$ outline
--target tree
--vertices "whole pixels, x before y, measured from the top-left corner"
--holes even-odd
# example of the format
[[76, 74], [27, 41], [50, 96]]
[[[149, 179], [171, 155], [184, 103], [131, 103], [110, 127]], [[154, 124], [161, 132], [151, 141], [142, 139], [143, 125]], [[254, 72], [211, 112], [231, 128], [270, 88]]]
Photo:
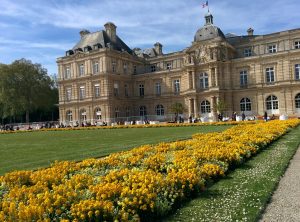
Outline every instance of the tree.
[[24, 113], [26, 114], [26, 122], [29, 122], [29, 113], [35, 110], [40, 109], [46, 110], [53, 106], [54, 100], [57, 101], [57, 94], [54, 92], [58, 90], [54, 88], [54, 83], [51, 79], [47, 74], [47, 70], [43, 68], [40, 64], [34, 64], [29, 60], [23, 59], [14, 61], [11, 65], [1, 65], [0, 70], [0, 101], [3, 105], [3, 114], [5, 117], [9, 116], [20, 115]]
[[180, 114], [183, 114], [186, 110], [186, 109], [183, 104], [182, 104], [178, 102], [177, 102], [173, 104], [172, 104], [170, 108], [171, 112], [172, 112], [174, 113], [176, 117]]
[[227, 108], [227, 104], [222, 100], [218, 100], [214, 109], [214, 111], [219, 113], [221, 114], [225, 113], [224, 112]]

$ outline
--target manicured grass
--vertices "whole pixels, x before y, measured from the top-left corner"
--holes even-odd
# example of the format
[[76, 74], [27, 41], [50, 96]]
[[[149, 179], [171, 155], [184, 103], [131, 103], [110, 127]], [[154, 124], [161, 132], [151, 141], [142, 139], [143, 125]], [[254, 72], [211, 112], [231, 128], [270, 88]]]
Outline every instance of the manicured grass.
[[287, 134], [262, 151], [257, 156], [250, 160], [210, 187], [204, 192], [199, 194], [199, 197], [186, 203], [172, 215], [164, 220], [165, 221], [249, 221], [257, 221], [266, 206], [280, 179], [284, 173], [291, 159], [295, 153], [300, 143], [300, 126]]
[[93, 157], [99, 157], [120, 151], [125, 150], [145, 144], [153, 144], [166, 141], [172, 141], [182, 139], [190, 138], [192, 134], [202, 132], [222, 131], [231, 126], [192, 126], [190, 127], [172, 127], [150, 128], [109, 129], [80, 130], [78, 131], [60, 131], [34, 132], [10, 134], [0, 134], [0, 175], [15, 170], [35, 169], [48, 166], [56, 160], [80, 160]]

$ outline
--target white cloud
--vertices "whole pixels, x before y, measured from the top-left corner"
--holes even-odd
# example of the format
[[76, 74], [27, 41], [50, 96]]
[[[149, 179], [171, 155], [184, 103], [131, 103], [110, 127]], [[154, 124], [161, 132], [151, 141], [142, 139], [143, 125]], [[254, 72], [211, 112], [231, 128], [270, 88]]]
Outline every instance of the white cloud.
[[[80, 36], [74, 36], [74, 31], [78, 32], [81, 28], [86, 28], [92, 31], [103, 29], [103, 25], [108, 21], [114, 22], [118, 26], [117, 33], [130, 47], [151, 47], [156, 41], [160, 42], [169, 50], [180, 50], [190, 45], [196, 32], [204, 23], [204, 15], [207, 11], [201, 7], [202, 0], [191, 0], [187, 1], [177, 0], [166, 1], [162, 0], [73, 0], [13, 0], [1, 0], [0, 9], [0, 27], [5, 30], [0, 38], [2, 55], [7, 54], [18, 57], [22, 50], [26, 51], [29, 56], [36, 56], [38, 49], [42, 55], [40, 61], [49, 64], [53, 58], [53, 68], [55, 64], [55, 56], [72, 47]], [[244, 1], [228, 0], [210, 1], [210, 9], [214, 16], [216, 25], [220, 27], [224, 33], [233, 32], [239, 35], [246, 34], [246, 30], [250, 27], [255, 28], [255, 34], [264, 34], [289, 29], [297, 28], [300, 17], [298, 10], [299, 0], [264, 0], [248, 0]], [[15, 56], [9, 52], [14, 48]], [[49, 53], [51, 58], [44, 58]], [[51, 53], [52, 49], [56, 53]]]

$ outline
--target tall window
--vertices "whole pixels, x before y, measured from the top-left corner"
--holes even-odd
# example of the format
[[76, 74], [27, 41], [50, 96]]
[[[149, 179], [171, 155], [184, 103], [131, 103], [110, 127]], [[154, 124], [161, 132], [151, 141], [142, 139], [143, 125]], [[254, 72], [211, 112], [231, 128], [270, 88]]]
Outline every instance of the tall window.
[[201, 110], [201, 113], [211, 113], [211, 109], [210, 102], [206, 100], [204, 101], [202, 101], [200, 105], [201, 107], [200, 106]]
[[120, 116], [120, 111], [118, 107], [116, 108], [115, 109], [115, 118], [119, 118]]
[[150, 69], [152, 71], [150, 72], [155, 72], [156, 70], [156, 65], [151, 65]]
[[128, 117], [130, 116], [130, 109], [131, 108], [127, 107], [125, 109], [125, 116]]
[[139, 96], [142, 97], [144, 96], [144, 86], [145, 85], [141, 84], [139, 86]]
[[112, 71], [114, 74], [117, 70], [115, 69], [117, 69], [117, 65], [116, 61], [112, 61]]
[[169, 61], [166, 65], [167, 70], [171, 70], [172, 68], [172, 63], [170, 62]]
[[85, 87], [83, 86], [82, 85], [79, 89], [79, 99], [81, 100], [85, 98]]
[[160, 82], [156, 82], [155, 85], [155, 93], [157, 96], [161, 95], [161, 83]]
[[268, 52], [271, 53], [276, 53], [277, 51], [277, 45], [275, 44], [271, 44], [273, 45], [268, 45]]
[[266, 68], [266, 83], [272, 83], [276, 80], [275, 79], [274, 67], [268, 67], [270, 68]]
[[147, 111], [145, 106], [141, 106], [139, 109], [140, 116], [146, 116], [147, 115]]
[[242, 98], [240, 102], [240, 110], [243, 111], [251, 111], [251, 102], [249, 98]]
[[295, 49], [300, 49], [300, 41], [295, 41], [294, 44]]
[[72, 111], [68, 110], [66, 113], [66, 121], [71, 122], [73, 121], [72, 115]]
[[207, 89], [209, 87], [209, 83], [208, 74], [206, 73], [201, 73], [199, 77], [200, 83], [200, 89]]
[[135, 64], [133, 67], [133, 74], [137, 74], [137, 66]]
[[84, 70], [85, 72], [84, 68], [84, 64], [80, 64], [79, 67], [79, 75], [80, 77], [85, 75], [85, 73]]
[[82, 122], [86, 122], [87, 118], [86, 110], [84, 109], [83, 108], [80, 112], [80, 121]]
[[65, 68], [65, 79], [67, 79], [71, 78], [71, 70], [69, 66], [68, 66], [66, 67]]
[[72, 91], [72, 89], [71, 88], [67, 88], [66, 91], [66, 101], [71, 101]]
[[267, 96], [266, 103], [267, 110], [277, 110], [278, 108], [278, 100], [276, 96], [272, 95], [268, 97]]
[[95, 110], [95, 119], [97, 120], [101, 120], [102, 118], [101, 108], [97, 107]]
[[164, 109], [163, 105], [157, 105], [155, 109], [156, 115], [161, 116], [165, 115], [164, 114]]
[[300, 93], [298, 93], [295, 98], [295, 107], [298, 109], [300, 109]]
[[99, 63], [97, 62], [93, 62], [93, 74], [98, 74], [99, 72]]
[[128, 66], [126, 62], [124, 62], [123, 65], [123, 70], [124, 74], [127, 74]]
[[248, 83], [248, 75], [247, 70], [244, 70], [240, 71], [240, 85], [242, 86], [246, 86]]
[[252, 56], [252, 49], [251, 48], [248, 48], [244, 49], [244, 55], [245, 57], [249, 57]]
[[94, 91], [95, 97], [100, 97], [100, 84], [95, 84], [94, 87]]
[[176, 95], [180, 93], [180, 81], [181, 80], [178, 79], [174, 80], [174, 94], [176, 94]]
[[300, 64], [295, 64], [295, 80], [300, 80]]
[[119, 96], [119, 84], [118, 83], [114, 83], [114, 96]]
[[126, 83], [124, 86], [124, 93], [127, 98], [129, 95], [129, 91], [128, 86]]

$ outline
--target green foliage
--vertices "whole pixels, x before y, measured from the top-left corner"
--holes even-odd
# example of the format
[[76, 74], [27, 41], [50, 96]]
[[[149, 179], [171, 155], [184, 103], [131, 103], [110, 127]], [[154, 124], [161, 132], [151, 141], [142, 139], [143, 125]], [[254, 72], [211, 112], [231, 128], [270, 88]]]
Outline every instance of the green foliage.
[[57, 90], [54, 86], [54, 82], [47, 74], [47, 70], [43, 68], [40, 64], [34, 64], [29, 60], [23, 59], [14, 61], [11, 65], [0, 65], [0, 103], [2, 108], [0, 111], [0, 115], [5, 118], [6, 117], [20, 115], [26, 112], [26, 122], [30, 121], [29, 120], [29, 113], [38, 109], [47, 111], [50, 109], [52, 109], [54, 104], [57, 103], [58, 94]]
[[177, 103], [172, 104], [170, 108], [170, 110], [171, 112], [176, 114], [176, 115], [184, 113], [186, 110], [186, 109], [182, 103], [176, 102]]
[[227, 104], [224, 102], [226, 101], [221, 100], [217, 101], [215, 110], [213, 110], [219, 113], [224, 113], [224, 110], [225, 112], [227, 108]]

